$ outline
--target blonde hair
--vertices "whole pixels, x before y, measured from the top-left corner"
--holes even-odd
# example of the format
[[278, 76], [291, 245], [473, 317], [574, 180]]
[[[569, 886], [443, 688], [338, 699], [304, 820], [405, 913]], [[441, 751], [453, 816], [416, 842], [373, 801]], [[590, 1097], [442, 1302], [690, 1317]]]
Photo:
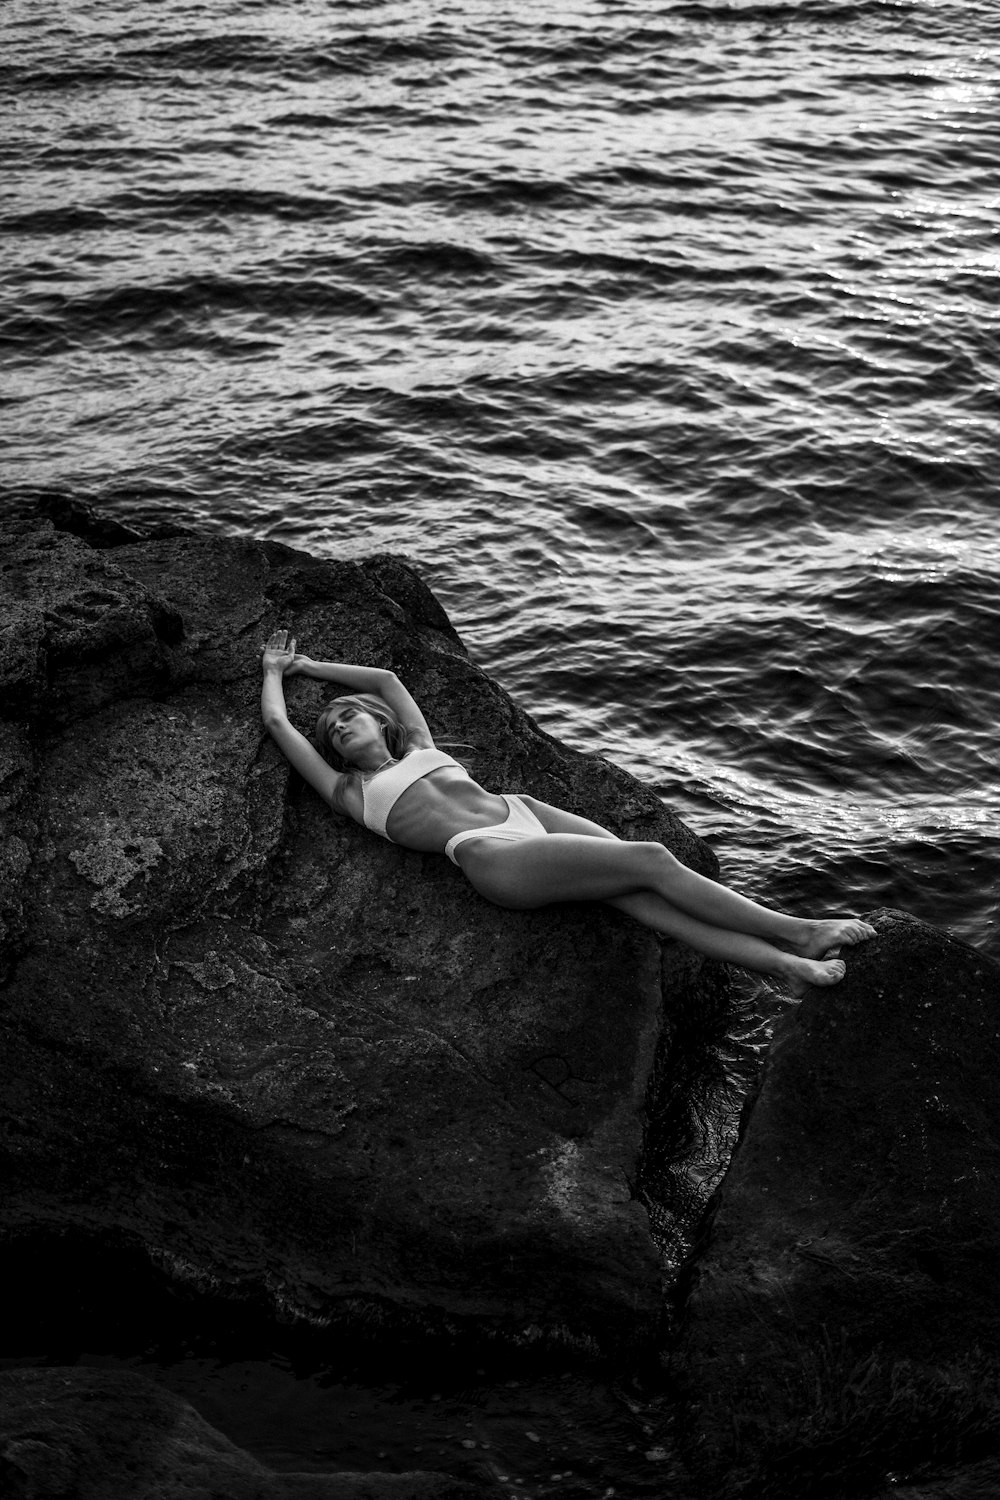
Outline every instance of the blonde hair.
[[362, 709], [376, 718], [382, 728], [389, 753], [397, 760], [405, 754], [408, 743], [408, 733], [405, 727], [382, 698], [373, 694], [359, 693], [342, 695], [325, 704], [317, 719], [314, 734], [314, 740], [321, 754], [336, 769], [342, 771], [356, 769], [333, 749], [329, 729], [329, 721], [340, 705], [350, 704]]

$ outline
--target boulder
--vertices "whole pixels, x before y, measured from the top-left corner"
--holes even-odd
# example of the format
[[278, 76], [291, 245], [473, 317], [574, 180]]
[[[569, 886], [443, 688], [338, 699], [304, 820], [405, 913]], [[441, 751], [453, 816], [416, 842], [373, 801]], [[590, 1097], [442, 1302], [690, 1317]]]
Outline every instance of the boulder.
[[[488, 906], [446, 860], [398, 848], [335, 816], [291, 772], [259, 723], [259, 647], [273, 627], [288, 626], [312, 656], [392, 666], [417, 696], [441, 740], [464, 742], [472, 774], [496, 790], [522, 790], [591, 816], [626, 837], [659, 838], [695, 869], [715, 873], [713, 856], [644, 786], [603, 760], [570, 751], [545, 734], [474, 664], [435, 598], [405, 561], [383, 555], [360, 562], [321, 561], [279, 545], [185, 535], [94, 546], [35, 517], [6, 525], [0, 579], [0, 795], [5, 799], [3, 924], [5, 1089], [0, 1114], [4, 1193], [0, 1232], [8, 1246], [79, 1236], [127, 1256], [139, 1250], [186, 1283], [340, 1329], [461, 1332], [619, 1352], [651, 1347], [662, 1324], [661, 1267], [636, 1188], [658, 1041], [671, 1006], [705, 985], [710, 966], [605, 908], [577, 906], [513, 913]], [[328, 687], [296, 678], [287, 687], [292, 719], [308, 732]]]
[[1000, 966], [964, 944], [898, 911], [876, 912], [877, 937], [853, 951], [847, 979], [832, 991], [813, 991], [777, 1027], [759, 1091], [745, 1111], [742, 1136], [719, 1193], [707, 1238], [696, 1259], [676, 1369], [686, 1388], [689, 1451], [713, 1495], [860, 1497], [941, 1470], [1000, 1450]]
[[262, 1465], [207, 1423], [188, 1403], [139, 1375], [117, 1371], [59, 1367], [17, 1369], [0, 1374], [0, 1474], [8, 1500], [196, 1500], [361, 1500], [472, 1500], [483, 1491], [472, 1485], [435, 1472], [385, 1473], [278, 1473]]

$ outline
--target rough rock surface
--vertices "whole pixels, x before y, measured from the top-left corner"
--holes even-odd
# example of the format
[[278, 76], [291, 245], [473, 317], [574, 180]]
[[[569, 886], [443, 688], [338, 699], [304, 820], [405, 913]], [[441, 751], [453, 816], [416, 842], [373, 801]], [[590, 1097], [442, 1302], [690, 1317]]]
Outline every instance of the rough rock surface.
[[715, 1494], [862, 1495], [893, 1471], [896, 1479], [1000, 1450], [1000, 965], [900, 912], [879, 912], [874, 919], [879, 936], [855, 951], [846, 981], [833, 992], [812, 992], [776, 1031], [759, 1094], [748, 1106], [741, 1140], [721, 1188], [708, 1242], [697, 1260], [680, 1368], [688, 1390], [691, 1450]]
[[[662, 1311], [659, 1264], [634, 1186], [656, 1040], [674, 988], [697, 983], [698, 963], [612, 912], [587, 906], [505, 913], [480, 900], [450, 863], [395, 847], [330, 814], [290, 772], [259, 724], [259, 645], [275, 626], [289, 626], [312, 656], [392, 665], [417, 695], [441, 739], [470, 742], [472, 773], [497, 790], [523, 790], [597, 818], [625, 836], [660, 838], [690, 865], [713, 874], [713, 857], [641, 784], [605, 762], [570, 752], [542, 733], [471, 661], [433, 596], [404, 562], [384, 556], [357, 563], [320, 562], [281, 546], [185, 536], [97, 548], [47, 522], [19, 520], [0, 537], [0, 790], [4, 811], [1, 958], [7, 977], [2, 1029], [8, 1081], [0, 1108], [4, 1237], [85, 1234], [128, 1252], [138, 1247], [191, 1282], [341, 1325], [496, 1332], [510, 1338], [567, 1338], [586, 1347], [634, 1349], [655, 1339]], [[287, 693], [292, 718], [309, 731], [327, 685], [296, 678]]]
[[189, 1404], [142, 1377], [128, 1373], [69, 1368], [19, 1369], [0, 1374], [0, 1478], [8, 1500], [201, 1500], [397, 1500], [470, 1500], [481, 1491], [442, 1474], [421, 1471], [403, 1474], [341, 1474], [277, 1473], [263, 1466], [209, 1425]]

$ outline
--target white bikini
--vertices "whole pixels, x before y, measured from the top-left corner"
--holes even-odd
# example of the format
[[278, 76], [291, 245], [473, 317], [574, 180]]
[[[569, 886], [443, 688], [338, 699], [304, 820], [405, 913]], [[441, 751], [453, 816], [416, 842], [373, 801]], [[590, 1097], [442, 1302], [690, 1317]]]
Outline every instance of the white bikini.
[[376, 773], [368, 780], [362, 779], [363, 819], [365, 826], [392, 842], [386, 826], [388, 817], [397, 800], [409, 787], [432, 771], [448, 766], [454, 767], [470, 780], [468, 773], [463, 766], [447, 753], [432, 748], [413, 750], [397, 762]]
[[446, 843], [444, 852], [454, 864], [459, 865], [454, 851], [460, 844], [471, 839], [484, 837], [497, 840], [514, 841], [545, 835], [548, 831], [519, 795], [513, 794], [499, 794], [508, 805], [508, 817], [503, 823], [488, 826], [484, 828], [476, 827], [456, 833]]
[[[468, 779], [472, 779], [461, 764], [443, 751], [428, 748], [411, 751], [399, 761], [362, 781], [363, 821], [366, 827], [392, 842], [386, 826], [389, 815], [399, 797], [417, 781], [433, 771], [448, 766], [456, 768]], [[454, 850], [462, 843], [470, 839], [483, 837], [508, 841], [516, 841], [545, 834], [547, 830], [519, 796], [512, 794], [501, 794], [508, 807], [508, 817], [503, 823], [481, 828], [475, 827], [457, 833], [448, 840], [444, 852], [453, 863], [458, 865]]]

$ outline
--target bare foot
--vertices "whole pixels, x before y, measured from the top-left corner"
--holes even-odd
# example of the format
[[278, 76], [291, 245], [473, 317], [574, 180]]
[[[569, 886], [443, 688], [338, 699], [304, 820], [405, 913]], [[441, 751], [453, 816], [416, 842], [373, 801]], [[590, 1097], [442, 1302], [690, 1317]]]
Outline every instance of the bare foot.
[[797, 998], [801, 998], [811, 986], [825, 987], [837, 984], [845, 977], [846, 965], [841, 959], [828, 957], [821, 960], [803, 957], [790, 956], [783, 976], [787, 981], [788, 993]]
[[806, 922], [806, 930], [802, 938], [791, 944], [795, 951], [804, 958], [817, 959], [824, 957], [846, 945], [854, 945], [876, 936], [876, 929], [860, 919], [839, 918], [826, 920], [812, 920]]

